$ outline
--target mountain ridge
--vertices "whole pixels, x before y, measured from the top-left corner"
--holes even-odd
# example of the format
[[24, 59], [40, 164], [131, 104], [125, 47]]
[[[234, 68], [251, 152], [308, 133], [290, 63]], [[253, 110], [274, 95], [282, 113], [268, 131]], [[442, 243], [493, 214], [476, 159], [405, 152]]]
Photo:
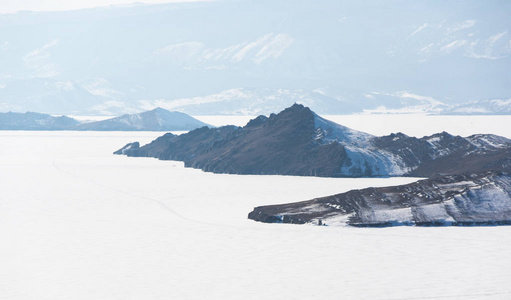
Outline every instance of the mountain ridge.
[[110, 119], [82, 124], [76, 126], [75, 130], [112, 131], [186, 131], [204, 126], [211, 126], [184, 113], [166, 110], [158, 107], [152, 110], [136, 114], [127, 114]]
[[16, 113], [12, 112], [4, 113], [0, 113], [0, 130], [62, 130], [93, 131], [186, 131], [204, 126], [211, 126], [183, 113], [177, 112], [172, 112], [161, 108], [157, 108], [152, 110], [137, 114], [126, 114], [122, 116], [100, 121], [81, 123], [75, 119], [65, 116], [58, 117], [45, 114], [29, 112], [25, 113]]
[[10, 112], [5, 113], [0, 113], [0, 130], [65, 130], [69, 128], [77, 126], [80, 123], [74, 119], [64, 116], [56, 117], [46, 114], [31, 112], [22, 113]]
[[476, 135], [466, 138], [451, 135], [445, 132], [421, 138], [410, 137], [400, 133], [379, 137], [351, 129], [322, 118], [303, 105], [295, 104], [277, 114], [272, 114], [268, 117], [260, 116], [252, 120], [244, 127], [229, 126], [213, 129], [201, 128], [179, 136], [165, 135], [147, 145], [124, 151], [127, 156], [155, 157], [166, 160], [183, 160], [186, 167], [191, 167], [214, 173], [291, 175], [333, 177], [371, 177], [410, 176], [429, 177], [439, 174], [454, 174], [457, 167], [467, 172], [478, 172], [488, 170], [504, 171], [511, 167], [511, 140], [493, 135]]

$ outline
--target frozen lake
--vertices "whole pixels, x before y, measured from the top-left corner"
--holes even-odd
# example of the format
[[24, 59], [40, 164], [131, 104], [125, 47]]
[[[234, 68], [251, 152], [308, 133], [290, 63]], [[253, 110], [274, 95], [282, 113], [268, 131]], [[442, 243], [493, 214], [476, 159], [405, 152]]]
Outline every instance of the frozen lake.
[[0, 131], [0, 299], [267, 299], [277, 297], [298, 299], [511, 299], [511, 227], [425, 228], [404, 227], [379, 229], [322, 227], [256, 223], [245, 218], [254, 206], [303, 200], [369, 186], [384, 186], [411, 182], [410, 178], [364, 179], [340, 179], [282, 176], [252, 176], [220, 175], [184, 168], [182, 163], [111, 155], [113, 151], [132, 141], [149, 142], [162, 133], [130, 132], [24, 132]]

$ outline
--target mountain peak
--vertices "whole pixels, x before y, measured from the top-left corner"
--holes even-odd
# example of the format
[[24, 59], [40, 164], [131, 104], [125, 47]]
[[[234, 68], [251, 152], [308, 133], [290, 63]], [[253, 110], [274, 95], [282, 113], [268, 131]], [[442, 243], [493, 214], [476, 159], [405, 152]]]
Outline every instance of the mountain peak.
[[160, 107], [158, 107], [154, 108], [155, 109], [148, 111], [151, 112], [159, 113], [166, 112], [171, 112], [168, 110], [164, 109]]
[[311, 111], [310, 108], [303, 105], [295, 102], [293, 105], [283, 110], [281, 113], [288, 112], [298, 112], [307, 111]]
[[290, 108], [298, 109], [302, 109], [307, 108], [303, 105], [295, 102]]

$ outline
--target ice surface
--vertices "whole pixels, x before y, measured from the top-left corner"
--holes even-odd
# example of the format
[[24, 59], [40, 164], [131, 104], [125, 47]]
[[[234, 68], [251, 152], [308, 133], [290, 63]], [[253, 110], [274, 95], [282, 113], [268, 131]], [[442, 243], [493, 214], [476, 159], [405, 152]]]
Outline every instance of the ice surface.
[[271, 299], [277, 295], [292, 299], [509, 299], [511, 272], [511, 227], [431, 228], [402, 227], [381, 229], [361, 228], [341, 228], [257, 223], [246, 218], [254, 206], [305, 200], [363, 187], [394, 185], [411, 181], [405, 178], [367, 179], [345, 179], [281, 176], [246, 176], [213, 174], [186, 168], [179, 162], [111, 155], [113, 151], [130, 142], [139, 141], [144, 145], [162, 133], [132, 132], [2, 132], [0, 137], [0, 299]]

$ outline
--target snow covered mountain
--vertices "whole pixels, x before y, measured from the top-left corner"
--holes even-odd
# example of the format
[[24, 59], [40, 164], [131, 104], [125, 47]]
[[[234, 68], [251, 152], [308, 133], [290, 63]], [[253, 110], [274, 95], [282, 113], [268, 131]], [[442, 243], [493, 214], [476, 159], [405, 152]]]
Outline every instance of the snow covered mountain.
[[[424, 105], [438, 109], [441, 102], [451, 106], [468, 100], [508, 99], [511, 93], [508, 71], [511, 67], [510, 20], [511, 3], [504, 1], [481, 2], [476, 0], [454, 1], [447, 3], [390, 0], [385, 2], [332, 0], [311, 1], [228, 0], [150, 5], [138, 5], [56, 12], [24, 12], [0, 15], [0, 111], [39, 111], [52, 114], [92, 114], [115, 115], [140, 112], [160, 106], [169, 109], [178, 108], [177, 100], [194, 99], [180, 106], [188, 113], [204, 113], [209, 109], [222, 114], [251, 113], [266, 113], [263, 105], [251, 104], [258, 101], [265, 105], [272, 103], [271, 97], [278, 96], [271, 109], [275, 111], [285, 108], [277, 103], [295, 101], [312, 107], [319, 112], [349, 113], [363, 109], [398, 110], [406, 106], [420, 111]], [[225, 97], [225, 101], [212, 102], [210, 94], [219, 99]]]
[[400, 133], [379, 137], [357, 131], [324, 119], [302, 105], [296, 104], [277, 114], [272, 114], [268, 117], [260, 116], [250, 121], [245, 127], [227, 126], [212, 129], [204, 127], [179, 136], [167, 134], [142, 147], [137, 144], [129, 144], [115, 153], [131, 156], [154, 157], [161, 159], [185, 161], [185, 166], [216, 173], [249, 174], [266, 174], [341, 177], [416, 176], [429, 177], [438, 174], [456, 174], [468, 172], [479, 172], [487, 170], [509, 170], [511, 166], [511, 140], [498, 136], [481, 134], [468, 137], [453, 136], [445, 132], [421, 138], [410, 137]]
[[349, 114], [358, 112], [362, 112], [365, 107], [371, 104], [363, 103], [354, 104], [340, 98], [335, 98], [327, 95], [322, 91], [308, 91], [301, 89], [296, 90], [282, 89], [273, 89], [265, 88], [257, 89], [237, 88], [220, 92], [220, 93], [199, 97], [185, 98], [170, 100], [147, 100], [141, 101], [142, 107], [149, 109], [156, 106], [184, 112], [191, 115], [252, 115], [269, 114], [276, 111], [280, 111], [290, 106], [294, 103], [299, 103], [312, 108], [320, 113], [329, 114]]
[[295, 203], [257, 207], [249, 214], [249, 218], [261, 222], [327, 225], [376, 226], [414, 225], [425, 226], [511, 224], [511, 175], [507, 173], [486, 172], [478, 174], [447, 176], [415, 182], [411, 184], [399, 186], [354, 190], [344, 193]]
[[170, 111], [161, 108], [157, 108], [150, 111], [137, 114], [128, 114], [118, 117], [106, 120], [80, 124], [73, 129], [77, 130], [106, 131], [186, 131], [209, 125], [202, 122], [186, 114], [180, 112]]
[[372, 101], [365, 102], [364, 112], [377, 114], [388, 113], [400, 114], [405, 113], [426, 113], [433, 114], [440, 113], [447, 109], [451, 108], [451, 106], [432, 97], [419, 95], [406, 91], [392, 92], [394, 93], [372, 92], [367, 94], [364, 96]]

